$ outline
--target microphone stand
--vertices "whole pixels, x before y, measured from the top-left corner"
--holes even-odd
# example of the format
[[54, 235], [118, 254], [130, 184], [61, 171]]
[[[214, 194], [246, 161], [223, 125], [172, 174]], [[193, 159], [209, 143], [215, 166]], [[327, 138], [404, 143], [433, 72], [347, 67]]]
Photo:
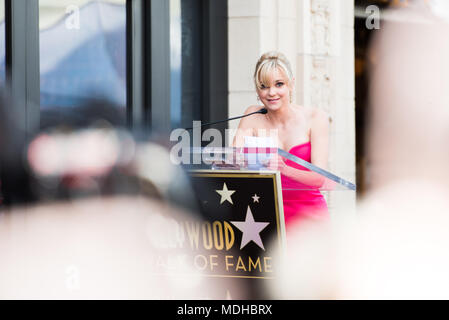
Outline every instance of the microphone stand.
[[188, 131], [196, 128], [200, 128], [206, 126], [212, 125], [238, 119], [250, 116], [250, 115], [259, 114], [265, 114], [267, 113], [267, 109], [265, 108], [263, 108], [259, 110], [258, 111], [247, 114], [248, 115], [239, 116], [223, 120], [209, 123], [203, 124], [199, 126], [195, 127], [188, 128], [184, 129]]

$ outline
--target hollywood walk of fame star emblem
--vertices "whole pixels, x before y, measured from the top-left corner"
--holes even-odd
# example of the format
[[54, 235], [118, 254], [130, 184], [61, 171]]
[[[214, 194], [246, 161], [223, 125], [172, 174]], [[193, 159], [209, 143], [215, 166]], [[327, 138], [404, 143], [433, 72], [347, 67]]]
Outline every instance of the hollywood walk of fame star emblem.
[[231, 223], [239, 229], [243, 233], [242, 238], [240, 249], [242, 249], [251, 241], [255, 242], [261, 249], [265, 250], [262, 240], [259, 233], [269, 225], [269, 222], [255, 222], [253, 215], [249, 206], [248, 207], [246, 216], [245, 221], [231, 221]]
[[220, 194], [221, 198], [220, 200], [220, 204], [221, 204], [225, 201], [229, 201], [232, 205], [233, 203], [231, 196], [234, 192], [235, 194], [235, 190], [228, 190], [228, 189], [225, 182], [222, 190], [215, 190], [216, 192]]
[[259, 203], [259, 201], [260, 197], [256, 194], [251, 198], [253, 199], [253, 203], [257, 203], [255, 202]]

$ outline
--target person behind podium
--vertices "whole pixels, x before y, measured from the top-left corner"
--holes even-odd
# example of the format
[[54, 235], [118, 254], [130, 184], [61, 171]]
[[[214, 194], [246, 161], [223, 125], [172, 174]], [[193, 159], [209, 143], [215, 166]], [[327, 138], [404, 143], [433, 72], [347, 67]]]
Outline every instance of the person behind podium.
[[[289, 61], [281, 52], [267, 52], [261, 56], [257, 62], [254, 74], [254, 81], [258, 99], [268, 111], [266, 114], [259, 114], [241, 119], [233, 144], [237, 147], [245, 146], [245, 136], [259, 137], [270, 136], [278, 147], [321, 168], [326, 169], [328, 158], [328, 147], [329, 117], [324, 111], [314, 108], [293, 103], [294, 78]], [[283, 206], [287, 232], [292, 224], [299, 223], [305, 219], [327, 219], [329, 215], [326, 202], [319, 189], [324, 183], [323, 177], [289, 160], [285, 160], [277, 155], [270, 160], [268, 167], [280, 171], [283, 192]], [[253, 105], [247, 108], [245, 114], [257, 111], [263, 106]]]

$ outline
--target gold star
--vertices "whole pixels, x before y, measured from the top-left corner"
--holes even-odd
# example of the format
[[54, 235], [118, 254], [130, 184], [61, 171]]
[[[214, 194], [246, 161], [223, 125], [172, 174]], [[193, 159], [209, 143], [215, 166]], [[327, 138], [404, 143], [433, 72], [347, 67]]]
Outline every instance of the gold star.
[[225, 182], [222, 190], [215, 190], [216, 192], [220, 194], [221, 198], [220, 203], [221, 205], [224, 201], [228, 201], [232, 204], [233, 204], [231, 196], [234, 192], [235, 194], [235, 190], [228, 190], [228, 189]]

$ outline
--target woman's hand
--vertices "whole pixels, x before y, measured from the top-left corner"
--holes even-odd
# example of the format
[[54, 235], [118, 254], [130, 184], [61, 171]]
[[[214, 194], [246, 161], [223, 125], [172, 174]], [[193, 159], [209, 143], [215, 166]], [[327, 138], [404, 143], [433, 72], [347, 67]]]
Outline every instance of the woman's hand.
[[267, 167], [268, 169], [272, 170], [279, 171], [282, 173], [284, 173], [287, 166], [284, 161], [282, 157], [278, 154], [275, 154], [269, 161]]

